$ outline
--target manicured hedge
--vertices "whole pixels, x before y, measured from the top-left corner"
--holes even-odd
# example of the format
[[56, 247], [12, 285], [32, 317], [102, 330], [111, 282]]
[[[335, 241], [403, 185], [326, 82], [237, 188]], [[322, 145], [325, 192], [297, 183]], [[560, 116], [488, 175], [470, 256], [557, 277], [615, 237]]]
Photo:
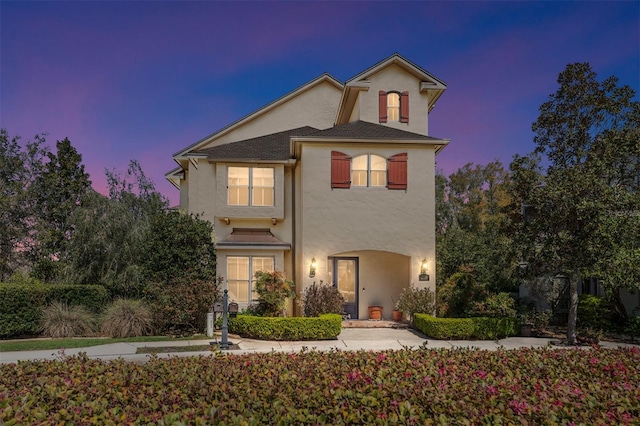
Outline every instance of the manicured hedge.
[[488, 318], [484, 317], [462, 318], [438, 318], [430, 316], [426, 314], [415, 314], [415, 326], [427, 336], [437, 339], [471, 339], [490, 340], [518, 335], [520, 325], [517, 319], [513, 318]]
[[87, 307], [91, 312], [98, 313], [107, 303], [107, 291], [103, 286], [95, 285], [40, 284], [12, 284], [0, 283], [0, 338], [5, 338], [24, 335], [35, 335], [39, 332], [42, 309], [55, 300], [72, 305], [81, 305]]
[[341, 332], [342, 322], [342, 317], [337, 314], [325, 314], [318, 317], [293, 317], [289, 318], [277, 317], [263, 317], [243, 315], [238, 316], [229, 320], [229, 332], [245, 337], [251, 338], [286, 341], [287, 340], [325, 340], [336, 339]]

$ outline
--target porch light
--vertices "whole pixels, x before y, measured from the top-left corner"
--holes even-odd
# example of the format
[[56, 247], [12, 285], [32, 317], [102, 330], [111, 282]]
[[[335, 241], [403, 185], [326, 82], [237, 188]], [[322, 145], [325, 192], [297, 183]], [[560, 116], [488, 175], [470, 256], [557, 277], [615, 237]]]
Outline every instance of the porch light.
[[420, 268], [419, 280], [422, 281], [428, 281], [431, 279], [430, 278], [427, 272], [428, 270], [428, 263], [426, 259], [426, 258], [422, 260]]
[[317, 268], [317, 263], [315, 259], [313, 257], [310, 265], [310, 269], [309, 276], [311, 278], [315, 277], [316, 272]]

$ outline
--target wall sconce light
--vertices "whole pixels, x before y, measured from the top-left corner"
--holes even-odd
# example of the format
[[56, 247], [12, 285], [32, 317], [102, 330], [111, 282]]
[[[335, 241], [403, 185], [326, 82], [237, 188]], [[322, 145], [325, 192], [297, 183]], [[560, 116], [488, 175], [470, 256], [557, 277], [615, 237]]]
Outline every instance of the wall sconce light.
[[226, 225], [229, 225], [230, 224], [230, 220], [229, 217], [224, 217], [223, 220]]
[[310, 278], [314, 278], [316, 273], [317, 267], [317, 263], [314, 257], [312, 260], [310, 266], [309, 276]]
[[426, 258], [422, 260], [420, 268], [419, 281], [428, 281], [431, 279], [430, 278], [427, 272], [428, 270], [428, 263], [426, 259]]
[[275, 218], [271, 218], [271, 222], [273, 226], [274, 224], [274, 227], [277, 223], [277, 219]]

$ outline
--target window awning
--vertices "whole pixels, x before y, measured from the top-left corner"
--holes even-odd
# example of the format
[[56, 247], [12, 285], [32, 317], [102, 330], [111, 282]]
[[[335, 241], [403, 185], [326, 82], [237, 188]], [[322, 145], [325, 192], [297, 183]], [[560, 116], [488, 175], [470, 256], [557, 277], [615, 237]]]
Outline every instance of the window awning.
[[291, 250], [291, 244], [283, 242], [274, 236], [269, 229], [241, 228], [233, 228], [233, 232], [215, 244], [217, 247], [227, 249], [240, 249], [242, 248]]

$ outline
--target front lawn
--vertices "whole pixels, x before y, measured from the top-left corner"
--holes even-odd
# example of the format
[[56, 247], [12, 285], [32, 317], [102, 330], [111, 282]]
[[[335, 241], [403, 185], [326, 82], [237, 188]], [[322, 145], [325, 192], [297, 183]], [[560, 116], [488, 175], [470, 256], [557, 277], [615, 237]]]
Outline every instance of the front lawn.
[[640, 424], [640, 348], [611, 349], [532, 349], [483, 351], [475, 349], [428, 349], [373, 352], [311, 351], [238, 355], [227, 353], [216, 356], [160, 359], [152, 357], [145, 365], [121, 361], [108, 362], [80, 356], [60, 361], [42, 361], [0, 365], [0, 417], [5, 425], [28, 424], [173, 424], [179, 422], [186, 424], [498, 424]]
[[143, 336], [127, 338], [67, 338], [39, 340], [22, 340], [0, 341], [0, 352], [24, 351], [39, 350], [51, 350], [65, 348], [65, 349], [74, 348], [82, 348], [107, 344], [125, 342], [150, 342], [161, 341], [184, 340], [211, 340], [213, 339], [202, 335], [186, 337], [177, 338], [166, 336]]

